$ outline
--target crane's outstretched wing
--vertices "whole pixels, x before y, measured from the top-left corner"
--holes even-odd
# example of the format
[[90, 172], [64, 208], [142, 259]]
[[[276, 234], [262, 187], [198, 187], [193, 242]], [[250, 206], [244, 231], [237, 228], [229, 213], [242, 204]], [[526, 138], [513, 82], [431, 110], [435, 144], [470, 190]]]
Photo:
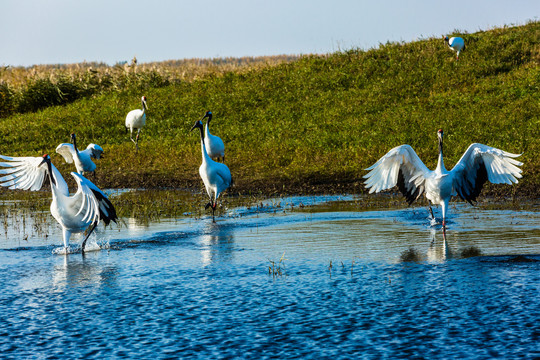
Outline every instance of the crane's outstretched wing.
[[95, 221], [103, 220], [107, 226], [112, 221], [116, 222], [117, 218], [116, 210], [105, 194], [96, 186], [90, 181], [83, 176], [72, 171], [71, 174], [75, 179], [78, 185], [78, 192], [72, 197], [76, 198], [81, 197], [81, 202], [80, 209], [77, 214], [84, 212], [83, 220], [91, 219]]
[[75, 148], [74, 148], [73, 144], [67, 143], [63, 143], [59, 145], [58, 145], [56, 149], [56, 152], [61, 155], [62, 155], [66, 162], [70, 164], [74, 162], [73, 157], [73, 152], [75, 152]]
[[365, 186], [370, 189], [369, 193], [378, 192], [391, 188], [397, 185], [409, 204], [411, 204], [425, 191], [425, 179], [431, 172], [422, 162], [410, 145], [402, 145], [392, 149], [372, 166], [366, 169], [371, 171], [364, 176], [365, 180]]
[[0, 186], [8, 187], [10, 189], [16, 189], [36, 191], [41, 189], [47, 172], [47, 166], [43, 164], [43, 157], [12, 157], [0, 155], [0, 158], [8, 161], [0, 162], [0, 176]]
[[504, 183], [508, 184], [517, 183], [517, 179], [522, 177], [521, 172], [523, 171], [517, 167], [524, 164], [514, 159], [522, 154], [514, 154], [482, 144], [475, 143], [470, 145], [465, 153], [451, 171], [453, 178], [453, 187], [457, 194], [463, 199], [471, 203], [478, 197], [485, 182], [489, 180], [490, 182], [495, 184]]
[[[47, 167], [43, 162], [43, 157], [12, 157], [0, 155], [0, 159], [8, 160], [0, 163], [0, 176], [0, 186], [8, 187], [10, 189], [16, 189], [36, 191], [41, 189], [47, 173]], [[67, 184], [55, 166], [51, 163], [52, 176], [55, 181], [55, 185], [57, 189], [67, 196], [69, 192]]]

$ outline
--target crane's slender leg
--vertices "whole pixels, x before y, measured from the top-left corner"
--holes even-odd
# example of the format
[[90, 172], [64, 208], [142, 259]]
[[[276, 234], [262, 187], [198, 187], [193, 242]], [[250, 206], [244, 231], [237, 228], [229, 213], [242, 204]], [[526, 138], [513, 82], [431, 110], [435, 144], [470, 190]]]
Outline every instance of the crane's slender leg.
[[136, 144], [136, 143], [132, 136], [133, 134], [133, 128], [130, 128], [130, 138], [132, 142]]
[[210, 202], [206, 204], [205, 209], [206, 210], [210, 207], [212, 210], [212, 216], [214, 224], [215, 222], [215, 203], [214, 203], [212, 198], [210, 198]]
[[445, 232], [446, 228], [446, 217], [449, 201], [449, 199], [446, 199], [442, 205], [442, 223], [443, 233]]
[[67, 250], [71, 233], [70, 231], [64, 228], [63, 229], [63, 235], [64, 249], [66, 250], [66, 254], [67, 254]]
[[89, 237], [90, 236], [97, 225], [99, 223], [96, 221], [94, 221], [90, 230], [87, 235], [83, 241], [81, 245], [81, 250], [84, 255], [85, 250], [85, 246], [87, 241]]
[[135, 141], [137, 151], [139, 149], [138, 144], [140, 134], [141, 130], [142, 129], [138, 129], [136, 137], [136, 143]]
[[432, 209], [430, 205], [428, 205], [432, 220], [433, 219], [435, 219]]
[[132, 142], [136, 145], [136, 150], [137, 152], [139, 148], [138, 145], [139, 134], [141, 129], [138, 129], [136, 137], [136, 139], [133, 139], [132, 134], [133, 136], [133, 128], [131, 128], [130, 133], [130, 138]]

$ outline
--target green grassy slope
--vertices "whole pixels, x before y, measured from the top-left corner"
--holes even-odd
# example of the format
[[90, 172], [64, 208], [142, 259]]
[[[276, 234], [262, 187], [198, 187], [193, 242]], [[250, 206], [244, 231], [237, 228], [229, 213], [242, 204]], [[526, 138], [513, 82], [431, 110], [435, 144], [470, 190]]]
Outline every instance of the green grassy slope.
[[[524, 26], [508, 27], [464, 35], [467, 47], [458, 61], [440, 38], [401, 44], [387, 44], [368, 51], [353, 50], [321, 56], [306, 56], [290, 63], [240, 72], [232, 72], [159, 88], [129, 89], [46, 109], [36, 113], [13, 116], [0, 120], [0, 154], [38, 156], [46, 152], [52, 155], [54, 163], [63, 171], [70, 169], [54, 151], [59, 142], [69, 142], [69, 134], [75, 131], [81, 147], [92, 141], [105, 149], [105, 158], [99, 162], [96, 183], [102, 187], [199, 187], [200, 144], [198, 134], [188, 132], [193, 124], [207, 110], [213, 111], [212, 133], [221, 137], [226, 145], [226, 163], [230, 168], [239, 191], [254, 190], [315, 191], [341, 188], [350, 191], [361, 191], [364, 170], [393, 147], [404, 143], [411, 144], [429, 168], [434, 168], [437, 160], [436, 131], [441, 127], [445, 132], [445, 164], [450, 170], [471, 143], [478, 142], [522, 154], [524, 178], [516, 189], [538, 197], [540, 185], [540, 22], [532, 22]], [[126, 113], [140, 106], [139, 98], [147, 95], [149, 110], [147, 125], [141, 135], [140, 151], [137, 155], [123, 125]]]

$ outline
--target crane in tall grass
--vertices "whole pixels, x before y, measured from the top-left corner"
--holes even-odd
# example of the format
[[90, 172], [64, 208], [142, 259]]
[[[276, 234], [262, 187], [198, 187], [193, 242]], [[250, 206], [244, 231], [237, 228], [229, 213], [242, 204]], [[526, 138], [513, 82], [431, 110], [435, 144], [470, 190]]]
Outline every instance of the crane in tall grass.
[[67, 163], [75, 163], [76, 168], [78, 173], [82, 175], [85, 173], [92, 172], [95, 176], [96, 164], [92, 160], [92, 158], [96, 159], [100, 159], [103, 153], [103, 149], [98, 145], [93, 143], [89, 144], [85, 150], [79, 151], [77, 146], [75, 133], [71, 133], [71, 139], [72, 143], [63, 143], [57, 146], [56, 151], [58, 154], [62, 155]]
[[224, 164], [212, 160], [207, 152], [202, 121], [198, 120], [191, 129], [191, 131], [197, 128], [200, 130], [200, 135], [202, 159], [202, 163], [199, 169], [199, 173], [202, 179], [209, 197], [210, 201], [204, 208], [212, 207], [212, 214], [213, 222], [215, 222], [215, 212], [217, 204], [217, 200], [221, 193], [227, 189], [232, 183], [232, 177], [229, 168]]
[[212, 159], [221, 160], [221, 162], [224, 162], [225, 154], [225, 147], [223, 142], [221, 138], [217, 136], [215, 136], [210, 133], [210, 123], [213, 116], [211, 111], [207, 111], [203, 118], [203, 120], [207, 117], [207, 121], [205, 129], [205, 138], [204, 138], [207, 149], [208, 154]]
[[[142, 109], [136, 109], [129, 112], [126, 117], [125, 124], [126, 130], [130, 130], [130, 139], [134, 142], [136, 146], [136, 150], [138, 150], [138, 143], [140, 134], [142, 127], [144, 127], [146, 123], [146, 112], [148, 109], [146, 101], [146, 96], [142, 96], [141, 101], [142, 105]], [[136, 139], [134, 141], [133, 136], [133, 129], [137, 129]]]
[[[410, 205], [423, 194], [431, 203], [442, 206], [442, 227], [446, 229], [446, 218], [450, 198], [456, 195], [473, 205], [481, 191], [484, 184], [488, 180], [495, 184], [504, 183], [508, 184], [517, 183], [522, 171], [519, 167], [524, 164], [514, 159], [521, 155], [509, 153], [499, 149], [485, 145], [476, 143], [471, 144], [458, 162], [451, 171], [446, 170], [443, 160], [443, 130], [438, 130], [439, 157], [437, 166], [434, 171], [429, 170], [420, 159], [410, 145], [401, 145], [392, 149], [372, 166], [366, 169], [370, 171], [364, 178], [366, 187], [370, 189], [369, 193], [375, 193], [397, 186]], [[432, 218], [434, 220], [433, 210], [429, 207]]]
[[81, 249], [84, 253], [86, 242], [90, 235], [101, 220], [107, 225], [112, 221], [116, 222], [117, 218], [116, 211], [113, 205], [102, 191], [90, 181], [83, 176], [74, 172], [70, 172], [77, 184], [77, 191], [70, 196], [67, 183], [57, 169], [51, 162], [50, 156], [47, 154], [42, 157], [12, 157], [0, 155], [4, 162], [0, 162], [0, 186], [16, 189], [36, 191], [41, 189], [46, 177], [49, 179], [52, 195], [52, 201], [50, 207], [51, 214], [61, 226], [63, 235], [64, 253], [70, 253], [69, 242], [72, 233], [81, 233], [88, 229], [87, 235], [81, 243]]
[[459, 60], [459, 56], [461, 51], [465, 49], [465, 43], [463, 38], [459, 37], [454, 37], [448, 38], [448, 36], [445, 36], [444, 39], [445, 43], [449, 46], [450, 49], [456, 52], [456, 59]]

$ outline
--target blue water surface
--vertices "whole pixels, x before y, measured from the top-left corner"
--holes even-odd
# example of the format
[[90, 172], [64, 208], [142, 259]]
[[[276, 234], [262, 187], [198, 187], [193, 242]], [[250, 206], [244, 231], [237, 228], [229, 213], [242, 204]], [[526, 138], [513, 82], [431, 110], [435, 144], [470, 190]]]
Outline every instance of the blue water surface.
[[[450, 359], [477, 358], [532, 359], [540, 357], [540, 263], [537, 215], [525, 212], [519, 221], [509, 220], [505, 212], [476, 213], [474, 222], [493, 222], [501, 225], [490, 232], [480, 225], [475, 229], [462, 217], [455, 217], [445, 242], [439, 229], [433, 231], [424, 222], [424, 213], [412, 210], [355, 213], [275, 213], [225, 217], [212, 224], [209, 219], [178, 221], [156, 231], [151, 227], [135, 237], [110, 236], [110, 243], [104, 249], [85, 254], [56, 255], [52, 253], [53, 245], [0, 249], [0, 359], [88, 358], [221, 359], [237, 358], [256, 359], [385, 359], [408, 358]], [[419, 262], [400, 261], [403, 251], [412, 248], [419, 253]], [[484, 255], [464, 259], [459, 252], [472, 244]]]

